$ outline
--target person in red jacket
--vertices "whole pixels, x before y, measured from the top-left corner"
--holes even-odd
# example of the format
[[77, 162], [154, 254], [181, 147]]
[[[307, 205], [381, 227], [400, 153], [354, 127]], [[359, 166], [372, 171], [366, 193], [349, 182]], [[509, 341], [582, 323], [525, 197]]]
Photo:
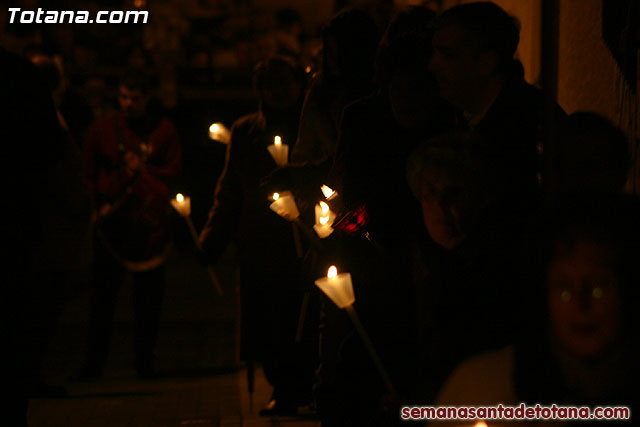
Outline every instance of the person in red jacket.
[[127, 271], [133, 274], [133, 302], [135, 314], [135, 366], [139, 376], [148, 377], [154, 374], [153, 355], [164, 290], [164, 262], [170, 248], [168, 217], [170, 210], [169, 181], [179, 173], [181, 166], [181, 154], [178, 134], [173, 124], [167, 119], [154, 115], [147, 107], [151, 94], [148, 76], [137, 72], [126, 72], [121, 80], [119, 91], [120, 112], [110, 117], [98, 120], [89, 129], [84, 148], [85, 177], [93, 208], [94, 242], [93, 286], [86, 365], [81, 376], [87, 379], [100, 377], [107, 358], [111, 328], [119, 288]]

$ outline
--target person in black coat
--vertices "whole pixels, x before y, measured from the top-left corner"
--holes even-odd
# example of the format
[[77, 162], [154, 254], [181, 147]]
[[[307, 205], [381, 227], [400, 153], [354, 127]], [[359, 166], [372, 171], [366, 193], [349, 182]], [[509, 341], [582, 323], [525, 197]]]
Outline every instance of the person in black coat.
[[[431, 25], [435, 16], [426, 8], [416, 7], [399, 14], [384, 35], [377, 58], [377, 78], [380, 85], [379, 91], [346, 107], [342, 116], [336, 154], [326, 184], [337, 191], [343, 213], [356, 212], [363, 220], [359, 229], [343, 228], [340, 223], [333, 226], [341, 231], [334, 237], [336, 250], [327, 258], [341, 270], [352, 274], [356, 299], [355, 306], [399, 394], [405, 399], [412, 396], [412, 367], [416, 366], [418, 356], [412, 298], [414, 291], [412, 264], [414, 247], [424, 233], [419, 205], [413, 197], [405, 178], [405, 165], [410, 154], [419, 143], [455, 126], [455, 112], [438, 97], [437, 84], [427, 69], [431, 52]], [[318, 403], [323, 425], [387, 425], [398, 421], [395, 403], [385, 389], [361, 341], [343, 312], [328, 302], [325, 306]]]
[[313, 366], [310, 358], [301, 356], [302, 350], [294, 342], [299, 310], [303, 291], [300, 278], [300, 261], [297, 255], [291, 225], [269, 209], [268, 195], [261, 189], [261, 180], [278, 167], [267, 148], [278, 135], [283, 143], [292, 146], [296, 138], [299, 115], [304, 86], [304, 75], [294, 62], [284, 57], [272, 57], [256, 67], [255, 84], [261, 103], [260, 110], [236, 121], [232, 127], [231, 141], [228, 146], [225, 167], [216, 187], [215, 201], [200, 237], [205, 258], [210, 263], [217, 261], [229, 243], [234, 240], [238, 248], [238, 260], [240, 272], [241, 312], [241, 359], [250, 362], [261, 361], [266, 378], [273, 387], [272, 399], [261, 415], [294, 414], [298, 407], [310, 402], [313, 377]]
[[[519, 42], [519, 25], [516, 19], [491, 2], [477, 2], [458, 6], [448, 9], [438, 18], [433, 41], [434, 51], [429, 68], [435, 75], [443, 98], [461, 111], [461, 128], [468, 130], [478, 142], [475, 147], [475, 151], [485, 157], [487, 162], [492, 164], [502, 197], [495, 209], [508, 221], [517, 222], [524, 216], [530, 215], [535, 206], [541, 175], [540, 159], [544, 108], [543, 95], [540, 90], [525, 82], [522, 64], [513, 58]], [[556, 125], [566, 116], [558, 105], [552, 105]]]

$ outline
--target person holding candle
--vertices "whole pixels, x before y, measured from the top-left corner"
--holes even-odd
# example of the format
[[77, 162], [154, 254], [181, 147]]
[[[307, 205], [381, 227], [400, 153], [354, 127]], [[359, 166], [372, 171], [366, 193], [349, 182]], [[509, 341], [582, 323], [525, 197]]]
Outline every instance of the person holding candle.
[[[345, 108], [340, 126], [336, 151], [326, 184], [337, 192], [346, 212], [352, 211], [359, 226], [340, 231], [340, 222], [334, 225], [338, 249], [332, 254], [343, 269], [353, 274], [357, 310], [399, 393], [406, 398], [413, 393], [411, 366], [418, 364], [413, 304], [414, 282], [412, 265], [413, 249], [424, 233], [418, 204], [413, 197], [405, 178], [405, 164], [410, 153], [422, 141], [454, 126], [455, 113], [438, 98], [436, 82], [427, 69], [431, 52], [431, 29], [435, 14], [426, 7], [413, 7], [398, 14], [385, 33], [379, 49], [377, 75], [381, 88], [374, 95], [361, 99]], [[319, 409], [326, 425], [378, 425], [384, 420], [397, 419], [393, 405], [387, 405], [385, 392], [371, 364], [363, 361], [363, 348], [345, 315], [325, 303], [325, 326], [322, 330], [322, 348], [319, 393]]]
[[119, 88], [120, 112], [110, 117], [96, 121], [88, 132], [84, 148], [85, 177], [93, 209], [94, 237], [93, 282], [87, 355], [84, 368], [80, 375], [81, 379], [94, 379], [100, 376], [107, 359], [111, 327], [119, 289], [127, 272], [131, 272], [134, 280], [133, 301], [136, 316], [135, 335], [135, 367], [140, 378], [154, 376], [154, 350], [164, 290], [164, 262], [170, 248], [168, 220], [170, 211], [169, 183], [181, 170], [181, 150], [177, 131], [170, 121], [154, 114], [147, 107], [151, 94], [150, 77], [138, 71], [127, 71], [122, 76]]
[[337, 144], [338, 132], [343, 109], [349, 104], [371, 93], [375, 88], [372, 78], [377, 45], [379, 41], [379, 30], [370, 15], [362, 9], [344, 9], [334, 16], [323, 30], [322, 71], [315, 76], [306, 95], [301, 113], [298, 133], [293, 140], [289, 140], [291, 145], [291, 160], [288, 166], [271, 174], [265, 181], [269, 187], [276, 187], [285, 183], [290, 186], [294, 186], [302, 204], [311, 203], [310, 210], [318, 202], [314, 199], [319, 195], [318, 188], [323, 184], [333, 160]]
[[314, 366], [306, 348], [295, 344], [294, 340], [303, 291], [299, 275], [300, 261], [297, 256], [291, 224], [270, 210], [268, 196], [260, 187], [261, 179], [279, 166], [268, 150], [277, 135], [282, 144], [293, 141], [297, 132], [299, 114], [305, 86], [305, 74], [293, 60], [279, 56], [267, 59], [256, 66], [254, 82], [260, 101], [260, 110], [236, 121], [232, 127], [225, 167], [216, 187], [215, 200], [207, 222], [200, 236], [203, 257], [207, 263], [215, 263], [229, 244], [234, 240], [238, 248], [238, 262], [240, 270], [241, 327], [241, 359], [250, 363], [261, 362], [266, 378], [273, 387], [272, 399], [261, 415], [295, 414], [300, 406], [310, 402]]

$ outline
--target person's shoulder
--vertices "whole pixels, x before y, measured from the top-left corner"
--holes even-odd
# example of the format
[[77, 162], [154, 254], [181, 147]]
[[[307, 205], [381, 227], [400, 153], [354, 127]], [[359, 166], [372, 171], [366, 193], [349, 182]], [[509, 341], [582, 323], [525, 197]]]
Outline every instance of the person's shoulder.
[[238, 132], [239, 131], [246, 131], [253, 128], [257, 126], [263, 126], [264, 122], [264, 115], [258, 111], [241, 117], [235, 121], [232, 125], [232, 131]]
[[175, 124], [168, 118], [163, 116], [159, 118], [156, 128], [164, 132], [169, 133], [177, 133], [177, 128], [176, 130]]
[[506, 347], [499, 350], [478, 355], [468, 359], [456, 368], [444, 385], [436, 400], [438, 404], [457, 405], [510, 403], [515, 400], [513, 380], [513, 347]]
[[345, 106], [343, 114], [349, 117], [365, 117], [369, 120], [385, 115], [389, 110], [388, 100], [380, 93], [375, 93], [359, 99]]
[[[512, 96], [516, 104], [522, 104], [527, 110], [540, 112], [544, 110], [545, 106], [545, 95], [541, 89], [529, 83], [523, 79], [514, 85]], [[562, 118], [566, 117], [566, 113], [558, 103], [554, 101], [553, 103], [554, 115], [556, 117]]]

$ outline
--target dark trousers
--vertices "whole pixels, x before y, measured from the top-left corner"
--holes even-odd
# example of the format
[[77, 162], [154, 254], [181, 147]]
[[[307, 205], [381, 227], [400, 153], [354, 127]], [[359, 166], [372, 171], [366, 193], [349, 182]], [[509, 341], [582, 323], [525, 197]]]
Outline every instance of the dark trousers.
[[241, 275], [241, 310], [242, 314], [241, 327], [241, 359], [248, 361], [260, 361], [267, 381], [274, 387], [273, 398], [282, 402], [300, 405], [311, 401], [317, 350], [317, 315], [314, 311], [314, 302], [309, 303], [305, 324], [300, 342], [295, 342], [303, 294], [303, 290], [295, 269], [298, 264], [292, 264], [293, 273], [283, 269], [275, 271], [264, 271], [268, 268], [243, 268]]
[[[88, 368], [101, 371], [107, 360], [118, 293], [127, 273], [126, 269], [97, 241], [94, 246], [93, 286], [89, 324], [88, 350], [86, 363]], [[134, 342], [135, 366], [139, 373], [143, 370], [152, 367], [154, 360], [154, 355], [165, 285], [165, 267], [161, 266], [147, 272], [132, 272], [133, 283], [132, 300], [135, 318], [134, 335]]]

